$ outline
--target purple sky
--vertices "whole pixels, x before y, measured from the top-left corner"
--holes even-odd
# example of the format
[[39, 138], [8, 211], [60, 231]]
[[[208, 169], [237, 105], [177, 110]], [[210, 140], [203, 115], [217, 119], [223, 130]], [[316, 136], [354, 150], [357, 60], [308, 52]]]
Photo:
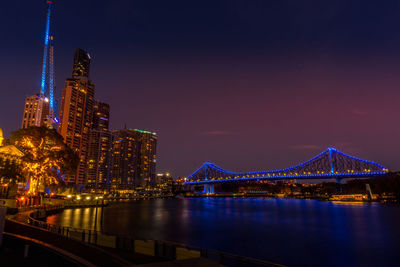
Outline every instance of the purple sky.
[[[375, 161], [393, 170], [399, 170], [400, 104], [400, 63], [400, 31], [399, 4], [395, 1], [355, 1], [351, 5], [345, 1], [284, 1], [272, 4], [267, 1], [204, 1], [200, 4], [189, 1], [84, 1], [56, 1], [55, 20], [57, 97], [60, 96], [65, 79], [70, 76], [74, 48], [79, 47], [88, 50], [93, 59], [91, 77], [96, 86], [96, 98], [111, 104], [111, 127], [115, 130], [124, 126], [157, 132], [159, 136], [158, 155], [158, 171], [169, 171], [178, 177], [188, 175], [206, 161], [213, 162], [221, 167], [235, 171], [264, 170], [282, 168], [305, 161], [330, 146], [352, 155]], [[0, 89], [2, 94], [0, 108], [0, 127], [4, 129], [6, 135], [20, 126], [24, 97], [39, 92], [45, 7], [42, 0], [34, 1], [7, 1], [0, 11], [0, 31], [3, 37], [0, 46]]]

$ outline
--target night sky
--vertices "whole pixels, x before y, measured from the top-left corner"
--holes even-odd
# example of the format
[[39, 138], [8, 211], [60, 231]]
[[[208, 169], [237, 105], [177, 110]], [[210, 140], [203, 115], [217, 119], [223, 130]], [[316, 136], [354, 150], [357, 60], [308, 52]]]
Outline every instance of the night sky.
[[[286, 167], [308, 159], [330, 146], [358, 157], [376, 161], [393, 170], [400, 170], [400, 74], [400, 2], [389, 0], [382, 1], [316, 0], [203, 0], [199, 1], [131, 0], [55, 0], [55, 26], [56, 96], [60, 97], [65, 79], [71, 76], [74, 49], [79, 47], [88, 51], [92, 57], [91, 79], [96, 85], [96, 98], [111, 104], [111, 129], [135, 128], [157, 132], [159, 136], [157, 171], [169, 171], [176, 176], [187, 176], [207, 160], [229, 170], [242, 171], [274, 169]], [[44, 0], [23, 0], [19, 1], [2, 1], [0, 9], [0, 91], [0, 125], [6, 135], [20, 127], [25, 96], [39, 92], [46, 7]]]

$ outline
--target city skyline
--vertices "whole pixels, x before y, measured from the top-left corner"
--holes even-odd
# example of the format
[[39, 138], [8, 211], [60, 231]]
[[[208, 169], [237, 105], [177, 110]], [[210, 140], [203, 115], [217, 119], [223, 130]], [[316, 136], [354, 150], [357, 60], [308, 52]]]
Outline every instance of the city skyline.
[[400, 266], [398, 254], [400, 247], [400, 161], [399, 157], [400, 77], [400, 2], [395, 0], [379, 1], [344, 0], [330, 1], [313, 0], [299, 1], [233, 0], [171, 1], [119, 0], [109, 1], [53, 0], [5, 1], [0, 12], [0, 29], [5, 39], [1, 42], [0, 89], [3, 95], [0, 105], [0, 187], [0, 266], [245, 266]]
[[[148, 6], [142, 3], [135, 6], [124, 0], [112, 6], [112, 11], [105, 11], [109, 4], [100, 1], [97, 7], [82, 3], [82, 11], [93, 7], [93, 14], [85, 18], [77, 18], [69, 26], [65, 16], [74, 8], [72, 3], [56, 2], [55, 42], [56, 46], [55, 55], [57, 84], [56, 99], [60, 99], [64, 80], [70, 76], [71, 58], [76, 47], [86, 48], [93, 58], [92, 80], [96, 83], [96, 97], [110, 104], [112, 112], [110, 129], [136, 128], [158, 132], [158, 172], [169, 171], [177, 176], [186, 176], [207, 160], [232, 170], [247, 170], [276, 169], [298, 163], [309, 158], [328, 146], [333, 146], [359, 157], [378, 160], [390, 169], [397, 170], [400, 162], [395, 156], [400, 144], [396, 142], [400, 127], [395, 122], [400, 113], [396, 103], [398, 92], [397, 85], [400, 81], [396, 76], [398, 52], [396, 48], [398, 37], [390, 39], [394, 30], [383, 30], [396, 22], [395, 11], [399, 9], [392, 1], [374, 10], [373, 4], [348, 6], [340, 2], [327, 7], [311, 2], [300, 7], [296, 17], [289, 21], [288, 16], [295, 11], [282, 4], [257, 4], [261, 10], [274, 10], [285, 17], [280, 20], [276, 14], [270, 20], [258, 15], [255, 9], [240, 10], [241, 1], [235, 1], [232, 5], [203, 3], [199, 12], [194, 4], [161, 6], [150, 14], [146, 13]], [[8, 55], [4, 57], [7, 69], [3, 65], [0, 72], [5, 82], [1, 87], [3, 91], [11, 92], [1, 106], [2, 115], [7, 111], [10, 115], [0, 120], [7, 137], [11, 131], [18, 129], [22, 118], [23, 98], [40, 90], [40, 69], [41, 65], [44, 12], [44, 1], [33, 1], [25, 11], [34, 23], [21, 33], [32, 46], [25, 48], [21, 54], [13, 53], [13, 61]], [[162, 17], [157, 19], [163, 9], [180, 16], [161, 28]], [[217, 26], [213, 29], [195, 24], [206, 13]], [[190, 27], [180, 26], [180, 19], [187, 19], [199, 35], [199, 41], [194, 34], [187, 34]], [[81, 38], [88, 30], [72, 27], [76, 24], [86, 25], [93, 31], [87, 39]], [[343, 11], [345, 7], [351, 9], [360, 8], [360, 15], [353, 17]], [[294, 44], [279, 47], [291, 29], [296, 33], [287, 40]], [[356, 35], [351, 35], [353, 29], [344, 29], [341, 19], [358, 30]], [[268, 31], [260, 31], [266, 22], [276, 22], [278, 30], [268, 25]], [[25, 74], [26, 79], [13, 79], [14, 71]], [[380, 22], [373, 28], [371, 23], [366, 23], [368, 15], [373, 15], [373, 22]], [[334, 27], [327, 33], [315, 32], [328, 25]], [[68, 27], [75, 28], [76, 40], [68, 41], [72, 32]], [[12, 15], [18, 4], [6, 3]], [[259, 47], [252, 47], [247, 41], [257, 39]], [[12, 48], [6, 43], [2, 47], [15, 52], [19, 44]], [[17, 31], [23, 26], [18, 23], [11, 28]], [[181, 13], [185, 8], [192, 18]], [[107, 21], [96, 25], [103, 16]], [[251, 33], [247, 37], [240, 27]], [[320, 22], [321, 26], [313, 26], [313, 21]], [[120, 20], [114, 15], [123, 12]], [[315, 9], [306, 11], [312, 3]], [[216, 36], [224, 31], [226, 36]], [[105, 28], [110, 34], [101, 33]], [[273, 37], [264, 37], [270, 32]], [[129, 28], [140, 25], [134, 30]], [[96, 41], [103, 41], [100, 46]], [[308, 49], [306, 43], [312, 44]]]

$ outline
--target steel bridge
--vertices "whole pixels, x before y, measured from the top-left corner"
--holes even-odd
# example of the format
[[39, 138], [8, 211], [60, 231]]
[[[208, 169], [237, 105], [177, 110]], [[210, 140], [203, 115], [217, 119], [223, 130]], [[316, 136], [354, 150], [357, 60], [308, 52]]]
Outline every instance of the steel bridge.
[[285, 169], [268, 171], [246, 172], [233, 172], [225, 170], [212, 163], [206, 162], [197, 170], [185, 179], [184, 185], [204, 185], [204, 193], [214, 193], [214, 184], [221, 183], [244, 181], [299, 179], [335, 179], [340, 182], [341, 179], [356, 178], [366, 178], [385, 175], [390, 171], [381, 165], [371, 161], [361, 159], [345, 154], [334, 148], [329, 148], [311, 159], [303, 163]]

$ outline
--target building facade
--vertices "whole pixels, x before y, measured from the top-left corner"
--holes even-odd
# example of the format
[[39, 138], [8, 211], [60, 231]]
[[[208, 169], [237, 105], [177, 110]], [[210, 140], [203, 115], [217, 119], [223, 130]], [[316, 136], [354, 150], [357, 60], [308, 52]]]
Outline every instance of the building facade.
[[151, 132], [134, 129], [126, 129], [122, 130], [117, 130], [113, 131], [112, 153], [111, 176], [111, 188], [115, 190], [120, 189], [130, 189], [141, 190], [152, 187], [156, 184], [156, 155], [157, 135]]
[[109, 129], [110, 108], [109, 104], [101, 102], [97, 100], [94, 103], [93, 111], [92, 128], [92, 129], [99, 130], [108, 131]]
[[72, 78], [67, 79], [63, 88], [60, 113], [60, 123], [57, 131], [63, 136], [65, 143], [78, 153], [80, 160], [76, 176], [66, 177], [65, 183], [83, 185], [86, 183], [86, 166], [88, 153], [90, 132], [92, 124], [94, 101], [94, 92], [95, 88], [94, 84], [90, 81], [89, 77], [90, 57], [88, 53], [81, 49], [76, 49], [74, 59]]
[[91, 189], [98, 190], [106, 190], [110, 188], [109, 175], [110, 177], [111, 152], [110, 154], [111, 147], [111, 143], [112, 137], [110, 131], [91, 130], [89, 138], [89, 143], [87, 161], [86, 171], [87, 187]]
[[14, 181], [21, 171], [21, 165], [22, 157], [24, 156], [23, 152], [22, 152], [13, 145], [9, 145], [3, 146], [3, 139], [4, 141], [2, 129], [0, 129], [0, 188], [0, 197], [8, 197], [12, 196], [16, 193], [16, 189], [17, 188], [13, 187], [13, 194], [10, 194], [10, 190], [12, 186], [12, 181], [14, 178]]
[[154, 187], [156, 184], [156, 157], [157, 137], [156, 133], [135, 129], [131, 131], [134, 131], [137, 142], [138, 152], [137, 169], [136, 173], [137, 175], [136, 184], [137, 188], [141, 188], [142, 189], [150, 187]]
[[39, 127], [44, 126], [49, 126], [49, 117], [50, 113], [49, 104], [49, 99], [44, 95], [36, 94], [25, 98], [25, 103], [23, 116], [22, 121], [21, 128], [27, 128], [31, 126], [35, 126]]
[[136, 177], [136, 169], [138, 157], [137, 141], [134, 132], [125, 128], [124, 130], [116, 130], [112, 131], [112, 160], [110, 176], [111, 188], [113, 190], [126, 189], [131, 190], [135, 189]]
[[107, 104], [96, 100], [94, 106], [92, 120], [92, 128], [89, 137], [89, 146], [88, 150], [86, 174], [87, 182], [87, 187], [96, 190], [107, 190], [110, 186], [109, 180], [111, 159], [111, 147], [112, 137], [109, 128], [110, 106]]

